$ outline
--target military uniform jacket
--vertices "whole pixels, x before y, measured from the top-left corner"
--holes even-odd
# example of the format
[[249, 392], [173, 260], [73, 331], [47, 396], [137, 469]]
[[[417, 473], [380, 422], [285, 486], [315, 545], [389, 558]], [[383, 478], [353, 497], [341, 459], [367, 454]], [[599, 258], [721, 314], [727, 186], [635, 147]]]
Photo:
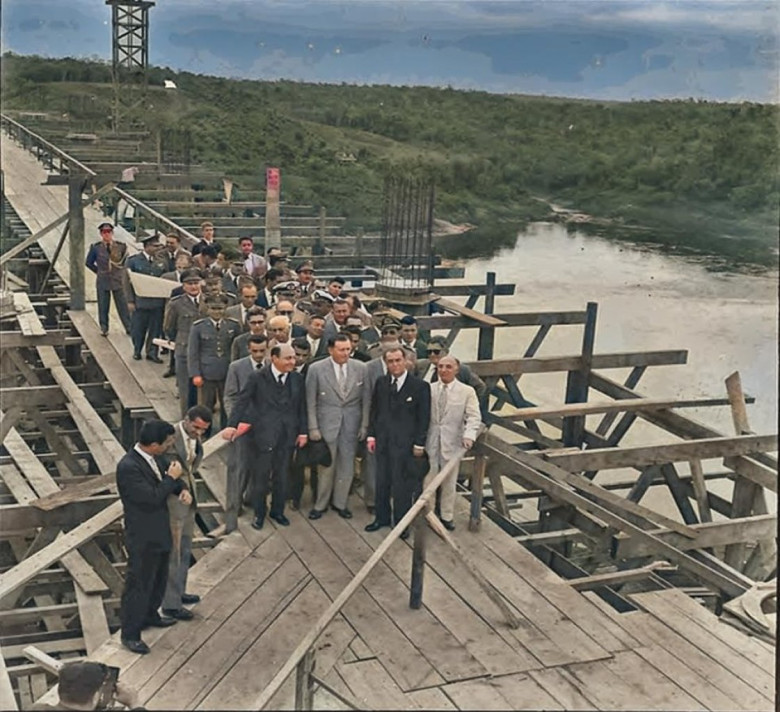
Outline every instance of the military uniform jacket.
[[218, 381], [225, 381], [230, 362], [232, 341], [242, 332], [241, 326], [234, 319], [224, 318], [220, 321], [219, 330], [211, 318], [206, 318], [194, 322], [190, 331], [188, 343], [188, 371], [190, 377], [202, 376], [205, 380]]
[[[165, 268], [160, 262], [154, 260], [150, 261], [144, 253], [139, 253], [127, 259], [127, 267], [130, 271], [146, 275], [157, 277], [161, 277]], [[165, 298], [160, 298], [144, 297], [136, 296], [129, 278], [127, 281], [127, 302], [135, 304], [136, 308], [143, 309], [162, 309], [165, 305]]]
[[182, 294], [170, 299], [165, 312], [163, 330], [167, 338], [175, 342], [175, 349], [180, 357], [186, 357], [187, 353], [190, 332], [193, 323], [203, 317], [205, 313], [205, 303], [201, 296], [197, 296], [198, 302], [197, 306], [188, 295]]
[[124, 288], [126, 278], [124, 265], [127, 258], [127, 244], [113, 240], [109, 249], [102, 240], [92, 244], [86, 259], [86, 267], [96, 274], [96, 289], [101, 290], [118, 290]]

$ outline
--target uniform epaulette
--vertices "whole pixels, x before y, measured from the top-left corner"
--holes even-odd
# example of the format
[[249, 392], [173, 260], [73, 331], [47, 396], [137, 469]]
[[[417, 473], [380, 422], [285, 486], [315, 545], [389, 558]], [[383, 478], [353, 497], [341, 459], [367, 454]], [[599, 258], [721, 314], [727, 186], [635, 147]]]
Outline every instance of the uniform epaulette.
[[230, 321], [235, 323], [236, 325], [241, 326], [240, 322], [236, 319], [232, 317], [223, 317], [225, 321]]
[[193, 321], [192, 326], [193, 324], [193, 326], [203, 322], [207, 321], [209, 317], [203, 317], [203, 318]]
[[183, 293], [181, 294], [180, 294], [170, 297], [170, 302], [172, 302], [181, 298], [185, 296], [189, 296], [184, 293]]

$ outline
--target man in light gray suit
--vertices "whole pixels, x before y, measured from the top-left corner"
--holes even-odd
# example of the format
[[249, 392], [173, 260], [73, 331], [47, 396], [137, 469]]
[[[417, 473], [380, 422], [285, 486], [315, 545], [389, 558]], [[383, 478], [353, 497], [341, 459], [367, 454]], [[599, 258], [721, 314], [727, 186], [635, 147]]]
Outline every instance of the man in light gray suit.
[[[237, 520], [244, 494], [249, 480], [248, 441], [246, 437], [239, 437], [228, 446], [227, 463], [226, 511], [225, 524], [211, 531], [209, 535], [213, 537], [229, 533], [237, 528]], [[241, 391], [249, 381], [253, 373], [263, 367], [267, 351], [267, 337], [263, 334], [250, 336], [248, 343], [249, 355], [232, 362], [228, 369], [224, 390], [226, 410], [229, 418]]]
[[365, 364], [350, 358], [351, 342], [347, 335], [339, 334], [331, 338], [327, 344], [330, 357], [311, 364], [306, 379], [306, 396], [309, 436], [314, 441], [324, 439], [330, 450], [332, 461], [330, 466], [319, 471], [317, 500], [309, 515], [309, 519], [319, 519], [330, 505], [344, 518], [351, 518], [352, 514], [346, 505], [354, 473], [354, 461], [358, 441], [366, 438], [370, 409], [370, 393], [367, 382]]
[[[426, 479], [425, 486], [451, 460], [460, 448], [470, 449], [479, 433], [481, 422], [480, 408], [475, 390], [457, 379], [459, 363], [453, 356], [442, 356], [437, 365], [438, 379], [430, 384], [431, 392], [431, 416], [425, 448], [430, 460], [431, 469]], [[444, 481], [440, 486], [440, 517], [447, 530], [454, 530], [453, 515], [458, 472], [456, 468]]]

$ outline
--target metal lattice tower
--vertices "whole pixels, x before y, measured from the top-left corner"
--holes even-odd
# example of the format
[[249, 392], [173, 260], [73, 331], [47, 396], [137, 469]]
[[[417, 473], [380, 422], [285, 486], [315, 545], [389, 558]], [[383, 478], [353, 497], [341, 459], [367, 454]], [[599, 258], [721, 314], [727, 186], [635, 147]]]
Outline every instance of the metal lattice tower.
[[408, 299], [413, 302], [432, 291], [434, 279], [432, 234], [435, 193], [433, 181], [412, 177], [393, 177], [385, 180], [383, 226], [380, 251], [380, 278], [377, 283], [377, 292], [402, 303]]
[[148, 66], [148, 41], [149, 33], [148, 10], [156, 4], [149, 0], [106, 0], [106, 4], [112, 7], [112, 70], [114, 90], [113, 121], [113, 128], [116, 132], [124, 123], [132, 123], [134, 111], [145, 104], [148, 82], [147, 72]]

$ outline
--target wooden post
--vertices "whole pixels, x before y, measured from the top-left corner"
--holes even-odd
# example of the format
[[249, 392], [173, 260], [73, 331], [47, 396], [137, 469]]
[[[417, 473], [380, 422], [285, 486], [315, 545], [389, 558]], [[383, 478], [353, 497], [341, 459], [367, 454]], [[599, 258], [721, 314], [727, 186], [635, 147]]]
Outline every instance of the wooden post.
[[309, 649], [298, 664], [296, 670], [295, 706], [295, 710], [304, 710], [309, 711], [313, 709], [313, 679], [312, 674], [314, 670], [315, 662], [315, 658], [313, 649]]
[[497, 469], [495, 464], [491, 466], [490, 463], [487, 468], [487, 475], [489, 479], [493, 496], [493, 500], [497, 510], [501, 515], [507, 518], [511, 518], [500, 473]]
[[84, 218], [82, 202], [82, 194], [85, 183], [85, 177], [79, 174], [69, 176], [69, 224], [70, 288], [70, 308], [75, 311], [81, 311], [85, 309], [85, 239]]
[[424, 570], [426, 558], [425, 547], [426, 543], [427, 529], [425, 518], [426, 508], [423, 508], [414, 520], [414, 541], [412, 563], [412, 572], [410, 590], [410, 608], [415, 609], [419, 609], [422, 605], [422, 601], [424, 574]]
[[320, 241], [323, 246], [325, 245], [326, 227], [326, 208], [322, 205], [319, 210], [318, 235]]
[[363, 244], [364, 232], [362, 227], [359, 227], [356, 232], [355, 247], [355, 255], [358, 259], [362, 259], [363, 255]]
[[[576, 371], [570, 371], [568, 375], [565, 403], [582, 403], [587, 402], [589, 373], [590, 375], [594, 345], [598, 303], [588, 302], [586, 312], [586, 319], [584, 329], [580, 369]], [[581, 447], [584, 440], [585, 416], [572, 416], [564, 418], [562, 433], [564, 446], [569, 447]]]
[[488, 456], [478, 455], [475, 457], [474, 472], [471, 482], [471, 490], [472, 488], [470, 507], [469, 531], [475, 532], [479, 531], [481, 523], [481, 511], [483, 494], [484, 480], [487, 468]]
[[[479, 329], [478, 344], [478, 360], [489, 360], [493, 358], [495, 332], [493, 327], [485, 327]], [[488, 272], [486, 275], [486, 285], [484, 314], [494, 314], [496, 277], [495, 272]]]

